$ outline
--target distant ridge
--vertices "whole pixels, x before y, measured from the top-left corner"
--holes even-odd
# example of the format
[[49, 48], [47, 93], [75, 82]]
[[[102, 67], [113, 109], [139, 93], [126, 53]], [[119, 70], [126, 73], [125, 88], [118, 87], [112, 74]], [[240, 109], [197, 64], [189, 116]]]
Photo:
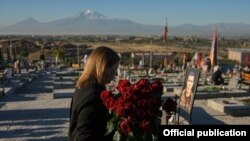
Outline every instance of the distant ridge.
[[[81, 11], [75, 16], [49, 22], [41, 22], [31, 17], [24, 20], [18, 23], [3, 27], [0, 28], [0, 35], [13, 34], [54, 34], [84, 35], [89, 34], [97, 35], [104, 34], [132, 35], [161, 35], [163, 30], [164, 25], [161, 26], [157, 25], [148, 25], [137, 23], [133, 21], [126, 19], [109, 18], [97, 12], [92, 10], [87, 9]], [[200, 26], [191, 24], [185, 24], [177, 26], [169, 26], [169, 36], [184, 36], [188, 35], [205, 36], [211, 36], [212, 32], [215, 27], [218, 29], [220, 36], [229, 37], [250, 37], [250, 24], [238, 23], [217, 23], [213, 24], [204, 25]]]

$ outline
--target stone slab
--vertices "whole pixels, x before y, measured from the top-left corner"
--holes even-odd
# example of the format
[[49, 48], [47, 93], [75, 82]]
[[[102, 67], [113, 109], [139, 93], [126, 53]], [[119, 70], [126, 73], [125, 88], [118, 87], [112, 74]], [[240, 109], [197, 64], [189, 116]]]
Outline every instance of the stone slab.
[[235, 99], [209, 99], [207, 102], [207, 106], [224, 113], [227, 114], [234, 116], [249, 116], [250, 114], [250, 105], [244, 105], [243, 102], [240, 101]]
[[79, 76], [79, 73], [75, 72], [61, 71], [63, 72], [58, 72], [56, 73], [56, 77], [60, 77], [69, 76]]
[[53, 99], [64, 98], [71, 98], [72, 97], [75, 90], [74, 88], [70, 89], [54, 89], [53, 94]]
[[66, 81], [62, 82], [53, 82], [55, 86], [56, 85], [71, 85], [75, 84], [75, 82], [69, 81]]
[[67, 98], [72, 98], [73, 94], [74, 93], [60, 93], [62, 94], [59, 93], [57, 94], [53, 94], [53, 99]]
[[182, 86], [182, 83], [177, 83], [171, 82], [173, 83], [163, 83], [163, 86], [166, 87], [178, 87]]
[[[201, 92], [197, 91], [196, 94], [195, 99], [205, 99], [220, 98], [224, 98], [237, 97], [241, 97], [250, 96], [248, 91], [242, 90], [235, 90], [233, 91], [221, 91], [217, 92], [219, 91], [209, 92]], [[181, 93], [181, 89], [174, 89], [174, 93], [179, 96]]]
[[71, 81], [76, 81], [77, 77], [78, 76], [66, 76], [62, 77], [55, 77], [54, 80], [56, 82]]
[[54, 89], [60, 89], [73, 88], [75, 87], [75, 83], [70, 81], [66, 81], [64, 82], [53, 82], [53, 85]]

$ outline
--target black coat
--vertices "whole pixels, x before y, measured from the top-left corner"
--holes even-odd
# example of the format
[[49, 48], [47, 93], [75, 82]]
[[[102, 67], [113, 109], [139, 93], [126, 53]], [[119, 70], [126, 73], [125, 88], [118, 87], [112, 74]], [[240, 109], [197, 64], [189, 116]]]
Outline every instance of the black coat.
[[106, 132], [106, 125], [108, 118], [108, 111], [102, 103], [100, 96], [101, 91], [105, 89], [104, 88], [96, 83], [96, 81], [89, 81], [86, 85], [81, 88], [76, 88], [75, 91], [74, 95], [72, 99], [70, 111], [70, 118], [69, 133], [68, 135], [69, 141], [111, 141], [113, 137], [109, 136], [103, 136]]
[[218, 69], [218, 70], [213, 73], [212, 76], [213, 83], [216, 85], [219, 85], [224, 83], [224, 80], [222, 76], [222, 71]]

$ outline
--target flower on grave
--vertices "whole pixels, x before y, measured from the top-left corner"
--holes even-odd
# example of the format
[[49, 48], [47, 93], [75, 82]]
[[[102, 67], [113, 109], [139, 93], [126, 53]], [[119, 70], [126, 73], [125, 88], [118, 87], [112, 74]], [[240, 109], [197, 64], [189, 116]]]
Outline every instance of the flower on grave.
[[120, 92], [116, 95], [112, 94], [112, 92], [107, 90], [102, 91], [101, 96], [103, 103], [110, 112], [111, 114], [111, 118], [107, 124], [107, 134], [115, 130], [115, 134], [114, 135], [113, 140], [117, 141], [128, 140], [134, 141], [147, 140], [152, 140], [153, 138], [157, 138], [158, 125], [160, 125], [161, 112], [160, 108], [162, 104], [161, 96], [163, 92], [163, 86], [161, 81], [157, 80], [151, 83], [148, 79], [140, 79], [137, 83], [132, 84], [127, 80], [120, 80], [116, 89]]

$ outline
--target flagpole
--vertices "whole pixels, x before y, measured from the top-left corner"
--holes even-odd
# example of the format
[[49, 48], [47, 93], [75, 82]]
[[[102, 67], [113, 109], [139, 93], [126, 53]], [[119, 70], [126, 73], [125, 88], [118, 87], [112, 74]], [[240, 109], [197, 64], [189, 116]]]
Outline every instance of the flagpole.
[[[164, 37], [163, 37], [163, 41], [164, 41], [166, 47], [165, 48], [166, 50], [165, 50], [165, 58], [164, 58], [164, 61], [165, 61], [165, 58], [167, 57], [167, 32], [168, 32], [168, 18], [166, 18], [166, 24], [164, 29], [164, 35], [163, 35]], [[166, 63], [164, 62], [164, 63]], [[165, 64], [164, 64], [165, 65]], [[165, 66], [166, 67], [166, 66]]]
[[165, 30], [166, 34], [165, 32], [166, 36], [165, 34], [166, 38], [165, 36], [166, 49], [166, 57], [167, 55], [167, 39], [168, 25], [168, 18], [166, 18], [166, 25]]
[[150, 43], [151, 45], [149, 57], [150, 57], [150, 70], [152, 67], [152, 40], [150, 40]]
[[80, 69], [80, 62], [79, 49], [79, 44], [77, 47], [77, 57], [78, 69]]
[[210, 56], [211, 68], [211, 72], [213, 72], [213, 69], [216, 64], [217, 66], [217, 46], [218, 38], [217, 29], [216, 27], [213, 33], [212, 43], [211, 47]]

